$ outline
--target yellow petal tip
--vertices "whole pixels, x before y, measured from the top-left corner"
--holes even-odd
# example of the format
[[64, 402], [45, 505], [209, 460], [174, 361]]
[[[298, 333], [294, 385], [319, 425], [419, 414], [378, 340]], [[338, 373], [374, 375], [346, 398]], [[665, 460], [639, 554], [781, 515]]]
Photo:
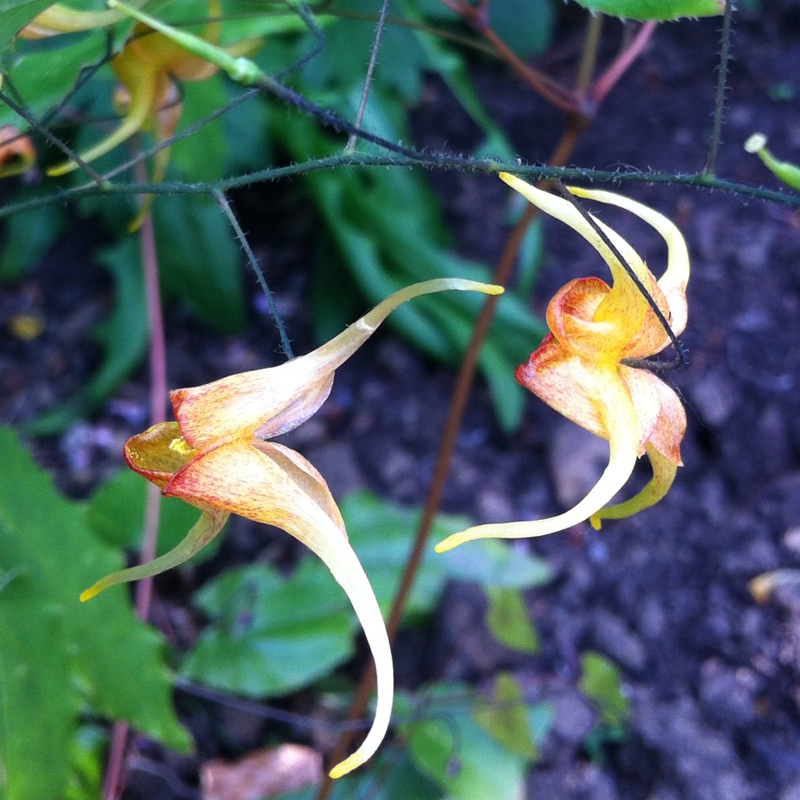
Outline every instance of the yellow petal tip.
[[363, 759], [354, 755], [352, 755], [332, 768], [329, 773], [330, 778], [335, 780], [340, 778], [357, 768], [363, 763]]
[[97, 595], [102, 591], [102, 587], [101, 587], [96, 584], [95, 585], [86, 590], [82, 592], [79, 598], [80, 602], [85, 602], [91, 599]]

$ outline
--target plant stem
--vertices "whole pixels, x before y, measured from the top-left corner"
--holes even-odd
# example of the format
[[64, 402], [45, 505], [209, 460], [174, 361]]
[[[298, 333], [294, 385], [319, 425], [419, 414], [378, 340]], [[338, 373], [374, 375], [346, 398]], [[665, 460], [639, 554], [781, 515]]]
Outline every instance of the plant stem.
[[717, 155], [721, 137], [722, 122], [724, 113], [724, 105], [727, 82], [733, 7], [733, 0], [727, 0], [724, 12], [720, 56], [718, 80], [715, 102], [715, 109], [713, 130], [705, 172], [711, 175], [715, 174]]
[[643, 51], [657, 27], [657, 23], [651, 21], [643, 24], [631, 42], [617, 57], [612, 63], [595, 82], [590, 93], [592, 102], [595, 106], [599, 106], [618, 81], [624, 74], [630, 66]]
[[[402, 618], [406, 602], [418, 573], [429, 538], [432, 525], [440, 506], [458, 436], [475, 377], [480, 350], [490, 327], [499, 297], [487, 297], [477, 319], [471, 340], [460, 366], [442, 438], [436, 465], [423, 513], [408, 560], [392, 605], [387, 626], [390, 641], [394, 640]], [[502, 286], [506, 285], [513, 270], [525, 232], [536, 216], [538, 210], [530, 204], [509, 236], [491, 281]], [[548, 163], [555, 165], [563, 164], [569, 157], [586, 126], [586, 120], [576, 113], [568, 117], [564, 133]], [[375, 677], [374, 666], [370, 665], [364, 671], [348, 715], [348, 722], [361, 717], [374, 687]], [[331, 758], [335, 764], [344, 757], [352, 739], [352, 731], [348, 730], [341, 738]], [[327, 800], [332, 789], [333, 780], [326, 773], [316, 800]]]
[[[167, 387], [165, 334], [159, 284], [159, 271], [152, 213], [147, 212], [139, 229], [139, 240], [149, 326], [150, 330], [149, 353], [150, 386], [149, 397], [149, 408], [151, 425], [164, 421], [167, 415]], [[113, 727], [107, 768], [103, 786], [103, 800], [116, 800], [123, 792], [126, 780], [123, 768], [129, 729], [127, 722], [117, 722]], [[148, 484], [145, 514], [143, 541], [139, 556], [139, 563], [145, 563], [154, 559], [156, 554], [161, 503], [161, 497], [158, 487]], [[135, 592], [135, 606], [137, 615], [144, 621], [148, 619], [152, 598], [152, 577], [138, 581]], [[138, 161], [135, 167], [137, 182], [147, 181], [144, 162]]]

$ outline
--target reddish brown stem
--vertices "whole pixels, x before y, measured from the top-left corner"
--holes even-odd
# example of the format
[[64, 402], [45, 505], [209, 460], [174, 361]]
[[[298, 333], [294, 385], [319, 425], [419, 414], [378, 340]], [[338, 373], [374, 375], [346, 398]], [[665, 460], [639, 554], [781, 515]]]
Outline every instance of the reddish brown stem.
[[529, 66], [515, 54], [488, 23], [488, 1], [484, 0], [476, 6], [464, 0], [442, 0], [442, 2], [458, 14], [491, 45], [498, 57], [510, 66], [513, 71], [535, 91], [553, 105], [566, 113], [584, 113], [576, 94], [548, 76]]
[[[405, 605], [418, 573], [447, 480], [454, 451], [475, 376], [479, 353], [488, 332], [499, 297], [487, 297], [477, 319], [471, 340], [460, 366], [443, 435], [432, 482], [410, 555], [393, 602], [387, 626], [390, 641], [394, 640], [405, 609]], [[505, 286], [510, 278], [525, 232], [536, 216], [538, 210], [530, 204], [509, 236], [493, 276], [493, 282]], [[560, 166], [565, 163], [587, 125], [586, 120], [581, 115], [570, 115], [566, 128], [548, 163], [552, 166]], [[362, 717], [375, 683], [374, 665], [370, 665], [364, 671], [348, 715], [348, 721], [354, 721]], [[343, 759], [352, 742], [352, 733], [349, 729], [343, 735], [331, 757], [332, 763], [337, 763]], [[328, 800], [333, 784], [332, 779], [326, 774], [316, 800]]]
[[651, 21], [643, 24], [627, 48], [621, 52], [608, 68], [597, 79], [592, 86], [590, 94], [592, 102], [596, 106], [600, 105], [622, 76], [643, 51], [656, 29], [657, 23]]
[[[167, 415], [167, 391], [165, 335], [159, 285], [159, 269], [152, 216], [149, 212], [144, 218], [139, 231], [140, 250], [150, 334], [149, 341], [149, 357], [150, 379], [149, 406], [151, 424], [164, 421]], [[116, 800], [123, 792], [127, 776], [123, 769], [129, 730], [128, 723], [120, 721], [113, 726], [102, 796], [105, 800]], [[160, 513], [160, 493], [156, 485], [148, 485], [143, 541], [139, 556], [140, 564], [155, 559]], [[148, 619], [152, 597], [152, 578], [145, 578], [137, 584], [135, 592], [135, 606], [137, 615], [144, 621]], [[136, 165], [136, 180], [140, 183], [146, 183], [147, 179], [144, 163], [140, 160]]]

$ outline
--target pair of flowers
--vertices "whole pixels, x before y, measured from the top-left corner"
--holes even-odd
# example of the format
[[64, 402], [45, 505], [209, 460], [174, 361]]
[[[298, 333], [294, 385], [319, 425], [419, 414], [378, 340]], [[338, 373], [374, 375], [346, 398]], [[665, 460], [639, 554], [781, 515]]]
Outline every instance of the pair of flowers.
[[[420, 295], [446, 290], [470, 290], [499, 295], [503, 288], [466, 280], [442, 279], [415, 284], [390, 296], [337, 337], [311, 353], [276, 367], [236, 375], [202, 386], [170, 393], [176, 422], [159, 423], [125, 443], [127, 465], [159, 487], [164, 495], [178, 497], [201, 509], [201, 518], [178, 547], [152, 562], [108, 575], [80, 596], [85, 601], [112, 585], [154, 575], [184, 562], [218, 534], [231, 512], [282, 528], [314, 551], [325, 563], [350, 598], [377, 663], [377, 704], [373, 726], [357, 751], [332, 769], [332, 777], [341, 777], [373, 755], [389, 727], [393, 696], [393, 667], [390, 646], [381, 613], [367, 577], [349, 543], [340, 513], [323, 477], [301, 454], [269, 440], [298, 426], [317, 411], [331, 391], [335, 370], [355, 352], [397, 306]], [[480, 537], [514, 538], [549, 534], [589, 519], [597, 528], [603, 518], [622, 518], [653, 504], [668, 491], [680, 462], [679, 448], [687, 423], [677, 395], [649, 370], [647, 359], [671, 342], [663, 323], [667, 320], [676, 335], [684, 329], [687, 316], [685, 292], [689, 274], [688, 254], [682, 236], [670, 221], [647, 207], [611, 193], [572, 189], [573, 194], [621, 207], [640, 216], [660, 233], [668, 245], [668, 267], [658, 282], [628, 243], [598, 220], [591, 222], [569, 201], [546, 193], [506, 173], [502, 178], [542, 210], [571, 226], [598, 250], [612, 271], [613, 286], [597, 278], [574, 279], [559, 291], [548, 307], [547, 318], [551, 332], [516, 374], [517, 380], [565, 416], [611, 442], [608, 467], [589, 495], [568, 512], [545, 520], [473, 527], [448, 538], [437, 547], [438, 552]], [[646, 453], [652, 463], [653, 479], [636, 497], [616, 506], [606, 506], [631, 476], [637, 458]], [[639, 287], [620, 259], [625, 261], [640, 283]]]

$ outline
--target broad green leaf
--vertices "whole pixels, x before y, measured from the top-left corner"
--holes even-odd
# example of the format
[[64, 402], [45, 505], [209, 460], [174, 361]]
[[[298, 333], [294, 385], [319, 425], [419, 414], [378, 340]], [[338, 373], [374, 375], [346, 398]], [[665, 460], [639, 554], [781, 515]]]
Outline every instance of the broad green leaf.
[[228, 571], [200, 591], [195, 598], [200, 608], [213, 620], [181, 665], [182, 677], [226, 691], [253, 697], [282, 695], [302, 687], [325, 675], [353, 655], [352, 634], [355, 620], [346, 597], [327, 570], [307, 557], [287, 579], [269, 565], [256, 565]]
[[724, 10], [724, 0], [577, 0], [578, 3], [588, 9], [619, 17], [642, 21], [653, 20], [660, 21], [673, 20], [684, 17], [702, 17], [720, 15]]
[[[47, 206], [11, 216], [6, 222], [0, 257], [0, 283], [15, 281], [25, 276], [37, 265], [63, 232], [66, 221], [63, 209], [57, 206]], [[19, 192], [15, 197], [16, 201], [22, 202], [33, 197], [33, 192]]]
[[152, 204], [162, 284], [172, 295], [182, 298], [198, 318], [219, 332], [230, 333], [240, 330], [244, 323], [244, 294], [242, 268], [239, 257], [239, 249], [229, 224], [212, 198], [201, 196], [179, 195], [162, 195]]
[[546, 561], [531, 554], [527, 551], [519, 551], [505, 543], [494, 539], [481, 540], [483, 546], [478, 548], [473, 546], [456, 548], [437, 557], [442, 558], [449, 576], [463, 580], [474, 581], [486, 587], [491, 586], [510, 589], [520, 589], [543, 585], [551, 581], [551, 571]]
[[537, 633], [520, 591], [516, 589], [498, 588], [489, 588], [488, 593], [489, 604], [486, 616], [486, 623], [489, 630], [495, 638], [505, 646], [523, 653], [535, 654], [539, 649], [539, 642]]
[[[45, 472], [37, 467], [12, 432], [0, 429], [0, 574], [14, 574], [0, 592], [0, 774], [5, 782], [6, 800], [61, 800], [70, 771], [70, 750], [77, 728], [79, 711], [85, 706], [114, 719], [127, 719], [138, 729], [174, 748], [187, 749], [190, 739], [176, 719], [170, 703], [171, 679], [161, 660], [162, 643], [157, 633], [135, 619], [127, 592], [118, 586], [85, 605], [77, 601], [80, 592], [104, 574], [121, 568], [121, 560], [117, 552], [100, 543], [85, 525], [83, 507], [60, 496]], [[130, 680], [131, 665], [135, 665], [136, 680]]]
[[52, 4], [52, 0], [0, 0], [0, 52], [1, 54], [12, 41], [18, 32], [42, 11]]
[[[407, 723], [401, 727], [407, 739], [411, 755], [418, 768], [442, 787], [450, 800], [522, 800], [525, 796], [525, 781], [527, 759], [511, 752], [480, 726], [469, 713], [459, 713], [455, 707], [444, 717]], [[460, 688], [463, 694], [464, 687], [441, 684], [436, 687], [436, 695], [443, 696]]]
[[[126, 467], [94, 492], [86, 507], [86, 520], [95, 535], [108, 544], [117, 548], [135, 550], [140, 546], [144, 522], [146, 499], [150, 483]], [[157, 555], [163, 554], [178, 544], [197, 520], [199, 513], [196, 508], [178, 499], [162, 497], [161, 500]], [[219, 547], [223, 537], [217, 537], [190, 560], [189, 564], [201, 563], [211, 557]]]
[[97, 260], [109, 269], [115, 284], [116, 302], [110, 315], [96, 330], [95, 334], [104, 351], [104, 360], [96, 373], [80, 391], [60, 403], [56, 409], [26, 425], [26, 430], [42, 435], [56, 433], [66, 428], [78, 418], [92, 412], [124, 381], [141, 361], [146, 350], [148, 338], [148, 326], [137, 239], [128, 235], [113, 247], [98, 253]]
[[479, 698], [477, 702], [474, 717], [478, 724], [508, 750], [529, 760], [538, 759], [539, 752], [535, 732], [532, 728], [528, 706], [523, 693], [514, 677], [508, 673], [500, 673], [495, 680], [491, 699]]
[[586, 652], [581, 657], [582, 676], [579, 685], [582, 692], [595, 703], [599, 710], [604, 723], [611, 725], [622, 725], [629, 713], [629, 703], [622, 690], [620, 670], [613, 662], [596, 652]]
[[[37, 117], [63, 99], [75, 84], [83, 68], [101, 64], [106, 53], [107, 43], [104, 35], [78, 34], [37, 42], [19, 43], [18, 48], [19, 52], [7, 58], [6, 73], [28, 109]], [[13, 124], [24, 130], [28, 125], [5, 105], [0, 103], [0, 123]]]

